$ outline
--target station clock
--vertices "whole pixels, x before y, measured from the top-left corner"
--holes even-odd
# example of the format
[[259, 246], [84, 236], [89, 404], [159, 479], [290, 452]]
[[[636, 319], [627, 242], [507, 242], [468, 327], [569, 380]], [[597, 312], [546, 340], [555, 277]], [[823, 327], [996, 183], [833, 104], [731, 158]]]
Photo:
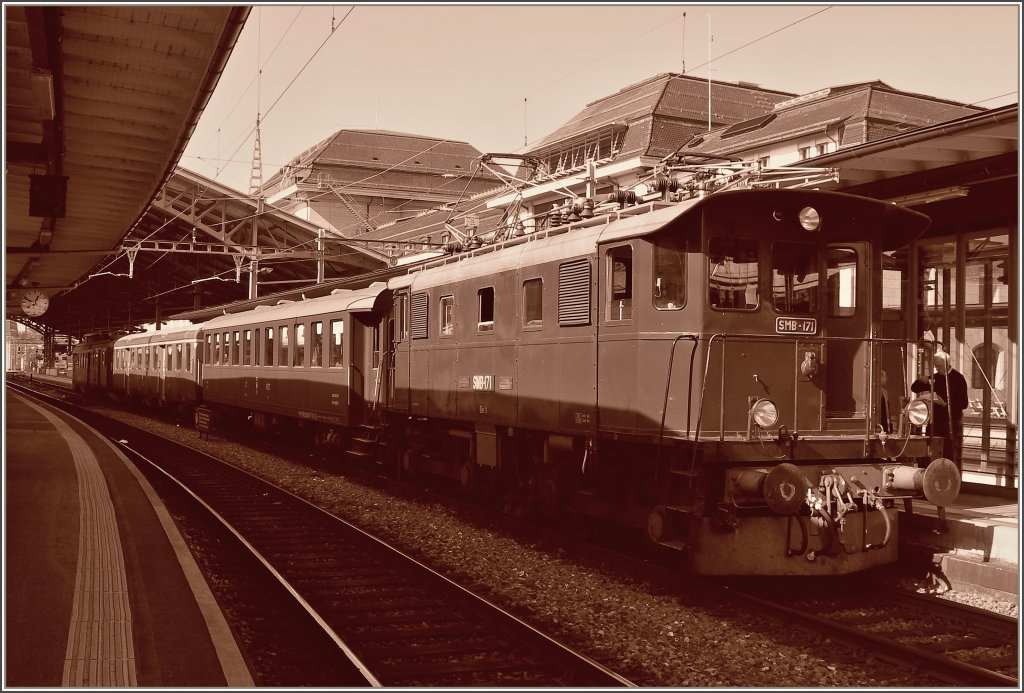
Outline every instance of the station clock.
[[32, 317], [39, 316], [45, 313], [48, 308], [49, 299], [41, 290], [33, 289], [25, 292], [22, 297], [21, 302], [22, 309], [25, 314]]

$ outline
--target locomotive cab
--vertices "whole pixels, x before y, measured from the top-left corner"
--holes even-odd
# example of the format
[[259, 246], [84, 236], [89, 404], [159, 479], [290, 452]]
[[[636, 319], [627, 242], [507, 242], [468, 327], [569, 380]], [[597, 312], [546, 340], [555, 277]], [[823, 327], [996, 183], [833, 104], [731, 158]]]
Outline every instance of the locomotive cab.
[[[928, 439], [910, 432], [927, 414], [916, 404], [907, 415], [903, 409], [908, 387], [906, 327], [883, 319], [890, 310], [904, 315], [908, 299], [894, 254], [927, 228], [927, 217], [892, 206], [849, 196], [792, 190], [744, 191], [741, 205], [730, 192], [712, 196], [659, 230], [642, 238], [619, 238], [598, 247], [604, 264], [598, 362], [600, 423], [621, 430], [645, 431], [658, 442], [652, 494], [658, 503], [648, 518], [648, 536], [662, 544], [692, 547], [712, 542], [732, 543], [732, 549], [693, 553], [702, 573], [842, 573], [895, 559], [894, 500], [925, 497], [940, 506], [956, 498], [960, 481], [957, 466], [947, 459], [928, 460]], [[736, 532], [744, 524], [757, 531]], [[922, 468], [897, 462], [919, 461]]]

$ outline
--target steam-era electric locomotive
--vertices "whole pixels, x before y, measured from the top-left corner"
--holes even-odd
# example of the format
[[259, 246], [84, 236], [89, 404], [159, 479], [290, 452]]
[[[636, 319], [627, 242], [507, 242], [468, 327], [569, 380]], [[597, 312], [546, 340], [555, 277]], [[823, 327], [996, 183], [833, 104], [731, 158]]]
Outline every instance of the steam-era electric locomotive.
[[[429, 474], [450, 477], [472, 491], [561, 516], [602, 518], [640, 529], [650, 541], [680, 550], [697, 573], [811, 575], [846, 573], [897, 560], [896, 501], [923, 496], [937, 505], [950, 504], [960, 490], [959, 470], [951, 460], [929, 457], [929, 440], [917, 432], [930, 416], [930, 402], [907, 399], [909, 294], [899, 258], [930, 221], [921, 214], [875, 200], [803, 189], [738, 189], [703, 195], [673, 195], [635, 205], [600, 205], [593, 215], [430, 260], [363, 288], [225, 314], [205, 322], [196, 335], [202, 402], [223, 420], [279, 429], [386, 463], [404, 475]], [[131, 369], [131, 356], [115, 360]], [[893, 419], [882, 414], [891, 400]]]

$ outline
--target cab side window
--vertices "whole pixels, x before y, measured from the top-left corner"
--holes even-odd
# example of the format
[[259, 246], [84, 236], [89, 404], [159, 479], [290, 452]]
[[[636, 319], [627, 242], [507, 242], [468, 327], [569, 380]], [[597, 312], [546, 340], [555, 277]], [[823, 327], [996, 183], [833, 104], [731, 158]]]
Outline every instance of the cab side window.
[[632, 318], [633, 282], [633, 253], [630, 245], [610, 249], [607, 253], [607, 284], [606, 319], [610, 321], [626, 320]]
[[652, 291], [654, 307], [658, 310], [681, 310], [685, 301], [685, 286], [687, 257], [685, 249], [675, 247], [667, 242], [653, 247], [653, 260], [654, 266]]
[[525, 280], [523, 283], [523, 325], [527, 327], [541, 327], [543, 324], [543, 280], [539, 278]]
[[483, 332], [489, 332], [493, 331], [494, 323], [495, 292], [493, 287], [489, 287], [478, 290], [478, 331]]
[[442, 337], [454, 336], [454, 300], [453, 296], [449, 295], [440, 298], [439, 306], [440, 328], [439, 332]]

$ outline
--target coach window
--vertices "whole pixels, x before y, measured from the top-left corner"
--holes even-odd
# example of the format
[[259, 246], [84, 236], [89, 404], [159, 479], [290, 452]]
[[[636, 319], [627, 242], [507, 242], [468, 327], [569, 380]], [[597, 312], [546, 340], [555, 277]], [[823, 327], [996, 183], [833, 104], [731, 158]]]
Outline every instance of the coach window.
[[454, 335], [454, 297], [449, 295], [440, 298], [439, 306], [440, 328], [439, 332], [442, 337], [449, 337]]
[[274, 353], [275, 349], [274, 342], [274, 327], [265, 327], [264, 353], [263, 366], [274, 366]]
[[223, 334], [221, 358], [221, 363], [227, 366], [230, 362], [230, 357], [231, 349], [230, 340], [231, 332], [224, 332]]
[[712, 308], [723, 310], [755, 310], [759, 305], [758, 287], [759, 282], [758, 243], [756, 239], [737, 237], [714, 237], [709, 240], [708, 247], [708, 298]]
[[207, 334], [205, 338], [205, 363], [213, 363], [213, 335]]
[[539, 278], [527, 280], [523, 282], [523, 323], [524, 327], [541, 327], [543, 324], [543, 280]]
[[192, 371], [191, 347], [191, 343], [186, 343], [184, 347], [184, 360], [183, 367], [185, 370]]
[[667, 240], [653, 247], [654, 257], [654, 267], [652, 292], [654, 307], [659, 310], [681, 310], [685, 300], [685, 273], [687, 256], [684, 247], [680, 247], [677, 241]]
[[772, 245], [772, 288], [773, 304], [776, 311], [783, 314], [812, 315], [818, 312], [819, 298], [819, 272], [817, 247], [811, 244], [782, 242]]
[[607, 253], [607, 281], [608, 291], [607, 295], [606, 316], [607, 320], [612, 321], [626, 320], [631, 318], [632, 314], [633, 282], [632, 272], [633, 262], [631, 246], [626, 245], [611, 249]]
[[322, 358], [323, 330], [323, 323], [319, 321], [311, 323], [310, 344], [310, 367], [322, 367], [323, 363]]
[[344, 321], [339, 319], [331, 321], [330, 325], [331, 329], [330, 359], [329, 363], [330, 367], [342, 367], [343, 363], [343, 343]]
[[247, 329], [243, 331], [243, 336], [241, 346], [242, 353], [241, 356], [241, 364], [247, 366], [251, 364], [251, 355], [252, 331]]
[[294, 357], [294, 366], [303, 367], [305, 364], [305, 347], [306, 327], [304, 323], [300, 323], [295, 326], [295, 347], [293, 351]]
[[241, 361], [241, 354], [242, 344], [239, 331], [234, 331], [232, 339], [232, 357], [231, 361], [232, 365], [239, 365]]
[[170, 345], [165, 348], [165, 372], [173, 372], [174, 368], [173, 355], [174, 357], [174, 345]]
[[495, 293], [493, 287], [489, 287], [478, 290], [478, 331], [483, 332], [489, 332], [493, 331], [494, 323], [494, 305]]
[[856, 311], [857, 283], [857, 252], [851, 248], [835, 247], [829, 247], [827, 261], [827, 281], [826, 286], [828, 305], [828, 313], [830, 317], [846, 317], [853, 316]]
[[278, 366], [286, 366], [290, 365], [289, 356], [289, 326], [279, 326], [278, 354], [277, 363]]
[[145, 367], [147, 370], [152, 368], [152, 364], [151, 353], [150, 347], [146, 346], [144, 349], [143, 355]]

